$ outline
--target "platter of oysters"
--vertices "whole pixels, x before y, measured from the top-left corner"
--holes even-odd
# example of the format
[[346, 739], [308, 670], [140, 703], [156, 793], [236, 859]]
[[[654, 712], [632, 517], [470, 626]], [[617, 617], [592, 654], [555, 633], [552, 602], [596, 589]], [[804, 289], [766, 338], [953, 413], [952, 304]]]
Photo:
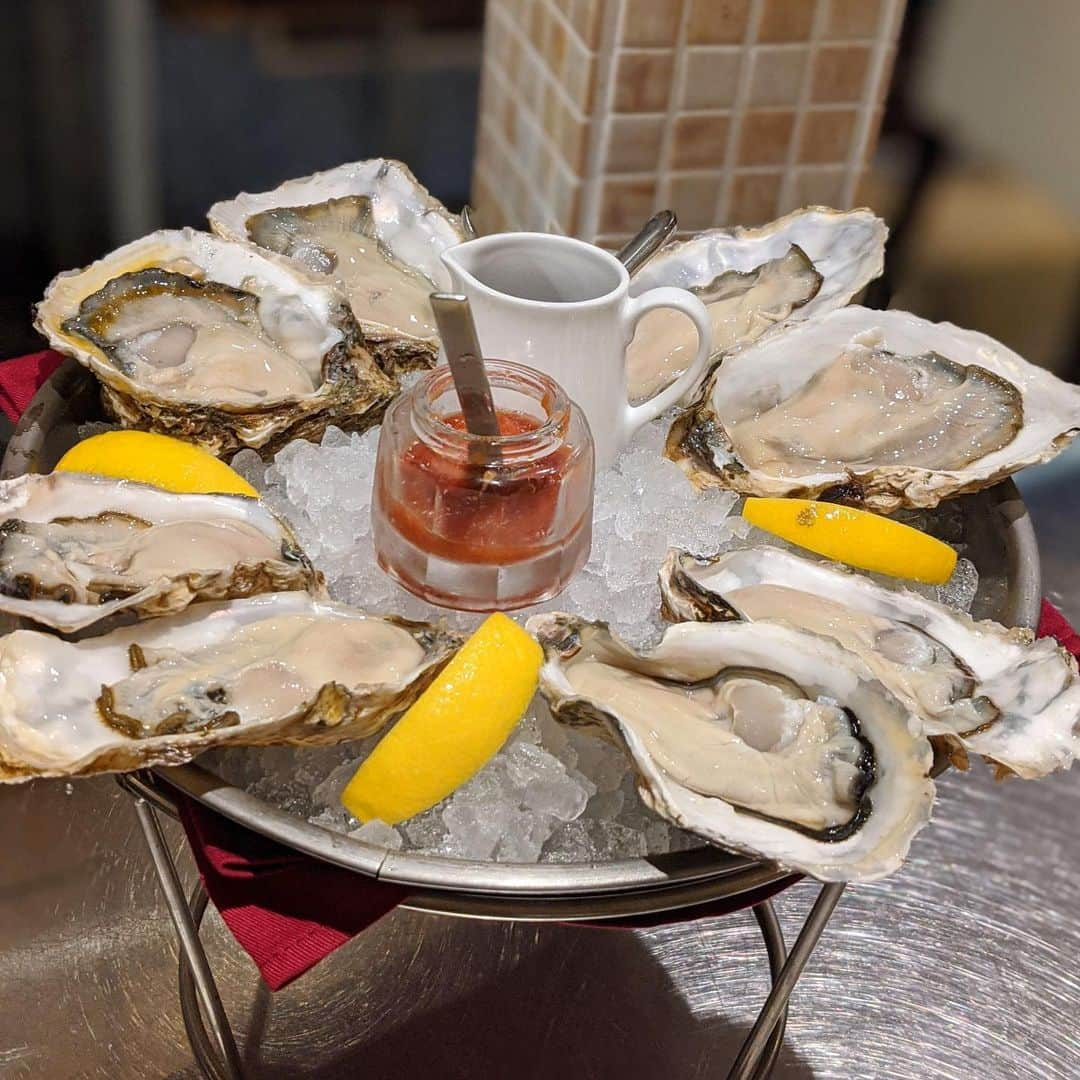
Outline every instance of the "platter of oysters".
[[[0, 609], [9, 625], [0, 642], [0, 783], [157, 767], [182, 778], [194, 758], [202, 774], [343, 843], [453, 862], [592, 864], [708, 847], [828, 881], [871, 880], [896, 871], [934, 810], [936, 773], [986, 763], [999, 777], [1030, 781], [1070, 767], [1080, 748], [1080, 681], [1075, 660], [1051, 640], [1033, 638], [1038, 553], [1015, 550], [1022, 507], [1008, 478], [1061, 452], [1080, 430], [1080, 392], [981, 333], [853, 302], [883, 270], [887, 228], [871, 211], [806, 208], [759, 228], [714, 229], [666, 244], [630, 281], [631, 296], [664, 285], [689, 291], [704, 304], [713, 331], [709, 365], [695, 387], [595, 475], [591, 556], [564, 591], [512, 614], [537, 655], [524, 701], [498, 739], [408, 818], [358, 811], [347, 789], [438, 692], [481, 618], [414, 597], [381, 569], [371, 532], [382, 418], [441, 357], [430, 295], [452, 286], [440, 255], [471, 236], [467, 224], [436, 201], [401, 163], [379, 159], [351, 164], [213, 205], [208, 230], [161, 230], [53, 280], [37, 309], [37, 329], [83, 373], [78, 386], [98, 418], [78, 435], [103, 438], [116, 429], [172, 437], [233, 464], [239, 485], [230, 492], [161, 487], [138, 477], [67, 469], [19, 475], [26, 457], [9, 453], [0, 487]], [[684, 373], [698, 346], [691, 321], [670, 310], [645, 314], [626, 353], [629, 397], [644, 402]], [[880, 537], [886, 568], [758, 526], [747, 511], [754, 500], [849, 512], [864, 536]], [[917, 534], [946, 553], [939, 578], [906, 572], [904, 536]], [[444, 766], [415, 741], [403, 783], [419, 785]], [[470, 746], [489, 716], [458, 715], [438, 738]], [[37, 414], [15, 436], [20, 447], [46, 436]], [[488, 682], [504, 680], [496, 655]]]

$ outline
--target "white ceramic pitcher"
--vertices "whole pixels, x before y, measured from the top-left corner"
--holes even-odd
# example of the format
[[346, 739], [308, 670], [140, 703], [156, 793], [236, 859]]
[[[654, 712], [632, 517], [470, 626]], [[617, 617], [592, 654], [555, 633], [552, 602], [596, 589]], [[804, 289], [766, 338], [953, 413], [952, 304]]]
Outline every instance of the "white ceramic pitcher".
[[[523, 232], [498, 234], [467, 241], [440, 254], [451, 276], [454, 290], [468, 296], [484, 356], [526, 364], [553, 377], [582, 409], [592, 429], [598, 468], [610, 464], [638, 428], [678, 401], [702, 375], [711, 349], [711, 325], [704, 305], [688, 291], [671, 287], [655, 288], [631, 299], [627, 270], [613, 255], [580, 240], [548, 234]], [[697, 327], [699, 342], [695, 360], [677, 380], [643, 404], [631, 405], [628, 400], [625, 354], [638, 320], [648, 311], [667, 306], [685, 313]]]

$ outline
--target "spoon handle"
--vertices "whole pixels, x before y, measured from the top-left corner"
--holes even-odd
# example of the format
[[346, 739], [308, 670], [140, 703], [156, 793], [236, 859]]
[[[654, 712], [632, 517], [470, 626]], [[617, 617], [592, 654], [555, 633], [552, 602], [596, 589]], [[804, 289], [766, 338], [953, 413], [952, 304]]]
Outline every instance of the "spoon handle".
[[[461, 407], [466, 429], [471, 435], [494, 437], [500, 433], [497, 415], [469, 302], [463, 294], [437, 293], [430, 294], [430, 300]], [[499, 456], [497, 447], [490, 446], [483, 449], [484, 458], [490, 462]]]
[[631, 276], [661, 247], [677, 226], [676, 214], [670, 210], [662, 210], [648, 220], [637, 234], [616, 253], [616, 257], [622, 262]]

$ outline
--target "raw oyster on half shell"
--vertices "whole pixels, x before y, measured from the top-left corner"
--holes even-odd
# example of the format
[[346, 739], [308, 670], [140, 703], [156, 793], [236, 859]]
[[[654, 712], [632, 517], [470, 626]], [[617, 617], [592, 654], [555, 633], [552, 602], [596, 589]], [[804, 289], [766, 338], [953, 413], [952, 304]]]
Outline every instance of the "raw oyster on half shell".
[[[670, 285], [687, 289], [702, 299], [712, 319], [714, 360], [789, 321], [804, 320], [845, 305], [871, 281], [882, 273], [887, 226], [868, 209], [843, 212], [814, 206], [794, 212], [760, 228], [715, 229], [666, 246], [642, 268], [630, 284], [633, 296], [656, 286]], [[675, 379], [692, 361], [698, 344], [692, 324], [677, 312], [661, 310], [644, 315], [627, 353], [629, 395], [634, 402], [647, 399]], [[692, 400], [693, 390], [683, 400]]]
[[346, 165], [286, 182], [270, 192], [246, 194], [213, 205], [208, 215], [212, 230], [226, 238], [249, 240], [262, 247], [288, 257], [309, 272], [333, 284], [349, 302], [369, 347], [387, 372], [432, 365], [438, 349], [437, 329], [429, 301], [430, 292], [450, 287], [449, 276], [439, 260], [440, 252], [467, 239], [461, 220], [430, 195], [403, 164], [393, 160], [375, 159]]
[[459, 646], [461, 639], [434, 626], [368, 615], [344, 605], [314, 599], [306, 593], [290, 592], [191, 607], [187, 611], [73, 643], [39, 631], [17, 630], [0, 639], [0, 782], [128, 770], [153, 764], [181, 764], [214, 745], [328, 744], [371, 735], [413, 702]]
[[660, 643], [647, 652], [636, 652], [602, 625], [558, 613], [535, 616], [527, 624], [546, 652], [539, 685], [556, 718], [568, 724], [598, 728], [624, 746], [635, 762], [642, 799], [667, 820], [726, 848], [762, 857], [825, 880], [862, 880], [882, 877], [900, 866], [914, 836], [929, 819], [934, 793], [931, 747], [916, 719], [858, 658], [824, 637], [774, 623], [681, 623], [667, 629]]
[[323, 592], [322, 578], [300, 548], [290, 529], [257, 499], [234, 495], [178, 494], [134, 482], [61, 471], [50, 475], [29, 474], [0, 483], [0, 610], [68, 633], [83, 629], [119, 612], [131, 610], [142, 616], [161, 615], [180, 610], [197, 600], [233, 599], [269, 592], [303, 589], [320, 596]]
[[726, 487], [741, 493], [765, 496], [838, 497], [886, 514], [900, 507], [932, 507], [944, 498], [989, 487], [1024, 467], [1053, 458], [1080, 432], [1080, 389], [1027, 362], [990, 337], [946, 323], [932, 323], [902, 311], [875, 311], [852, 305], [735, 351], [714, 371], [693, 404], [674, 421], [666, 450], [698, 487]]
[[1080, 751], [1080, 685], [1076, 661], [1050, 638], [1034, 640], [1030, 630], [1008, 629], [990, 620], [978, 621], [908, 590], [885, 588], [859, 574], [805, 559], [775, 548], [757, 547], [728, 552], [710, 560], [679, 551], [670, 552], [659, 577], [665, 610], [672, 618], [710, 621], [732, 619], [778, 622], [830, 638], [856, 655], [902, 701], [921, 718], [926, 735], [944, 741], [955, 764], [965, 766], [967, 752], [977, 753], [996, 765], [999, 774], [1013, 773], [1030, 780], [1070, 766]]
[[87, 365], [101, 381], [106, 410], [126, 427], [147, 429], [187, 439], [225, 457], [244, 446], [268, 455], [295, 437], [318, 438], [329, 422], [348, 430], [362, 430], [377, 421], [396, 388], [366, 350], [350, 310], [331, 287], [307, 275], [288, 260], [245, 243], [234, 243], [190, 229], [157, 232], [122, 247], [87, 268], [55, 277], [37, 311], [37, 325], [53, 347]]

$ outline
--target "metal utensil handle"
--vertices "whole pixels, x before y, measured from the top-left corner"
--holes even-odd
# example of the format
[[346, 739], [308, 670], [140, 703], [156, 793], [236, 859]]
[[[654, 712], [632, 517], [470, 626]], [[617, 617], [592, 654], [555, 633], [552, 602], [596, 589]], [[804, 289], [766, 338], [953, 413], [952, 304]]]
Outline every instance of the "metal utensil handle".
[[464, 294], [436, 293], [430, 296], [433, 311], [461, 405], [467, 430], [472, 434], [490, 436], [499, 435], [499, 427], [489, 381], [483, 364], [482, 353], [469, 303]]
[[[472, 435], [490, 437], [500, 435], [498, 419], [469, 302], [463, 294], [441, 293], [431, 293], [430, 300], [461, 408], [466, 430]], [[475, 442], [469, 448], [469, 459], [479, 465], [490, 466], [499, 462], [501, 456], [497, 445]]]
[[631, 276], [647, 262], [659, 249], [677, 227], [677, 219], [675, 213], [669, 209], [659, 212], [647, 221], [642, 229], [617, 252], [616, 256], [624, 265]]
[[466, 235], [467, 239], [475, 239], [479, 234], [473, 216], [474, 211], [472, 207], [467, 204], [462, 207], [460, 216], [463, 229]]

